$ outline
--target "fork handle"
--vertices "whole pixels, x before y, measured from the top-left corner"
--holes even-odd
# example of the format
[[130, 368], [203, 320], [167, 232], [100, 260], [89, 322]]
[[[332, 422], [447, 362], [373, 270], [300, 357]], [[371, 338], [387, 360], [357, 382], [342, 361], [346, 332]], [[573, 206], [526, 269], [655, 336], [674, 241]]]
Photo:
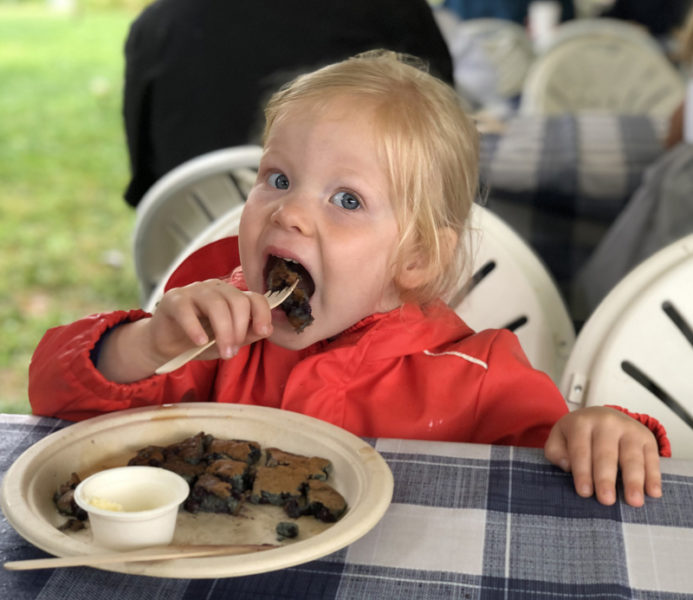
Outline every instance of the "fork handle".
[[155, 374], [165, 374], [175, 370], [182, 366], [215, 344], [216, 340], [214, 338], [202, 346], [194, 347], [178, 355], [155, 370]]

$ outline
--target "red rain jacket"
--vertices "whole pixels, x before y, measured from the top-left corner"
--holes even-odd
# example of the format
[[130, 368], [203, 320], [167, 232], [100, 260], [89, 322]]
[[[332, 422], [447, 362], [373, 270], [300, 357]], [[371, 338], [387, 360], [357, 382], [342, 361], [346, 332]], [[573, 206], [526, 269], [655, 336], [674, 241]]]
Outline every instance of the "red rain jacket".
[[[281, 408], [320, 418], [361, 436], [486, 443], [541, 447], [554, 423], [568, 410], [552, 379], [531, 367], [514, 334], [504, 330], [472, 331], [441, 301], [424, 309], [409, 304], [393, 311], [368, 317], [329, 342], [323, 341], [301, 351], [288, 350], [264, 340], [242, 348], [237, 356], [230, 360], [194, 361], [168, 375], [153, 376], [131, 384], [118, 384], [105, 380], [92, 364], [91, 352], [104, 333], [117, 324], [147, 316], [143, 311], [117, 312], [94, 315], [48, 331], [36, 349], [30, 368], [29, 395], [34, 413], [76, 421], [107, 412], [148, 405], [181, 402], [233, 402]], [[225, 276], [238, 264], [235, 239], [225, 239], [194, 253], [172, 278], [170, 286], [213, 276]]]

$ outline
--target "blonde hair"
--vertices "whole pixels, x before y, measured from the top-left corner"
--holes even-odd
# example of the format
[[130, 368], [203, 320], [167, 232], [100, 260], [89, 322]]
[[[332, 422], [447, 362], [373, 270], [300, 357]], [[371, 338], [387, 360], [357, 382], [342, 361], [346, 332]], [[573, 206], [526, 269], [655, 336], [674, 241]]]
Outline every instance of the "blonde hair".
[[[417, 59], [387, 51], [371, 51], [300, 76], [272, 96], [266, 108], [265, 140], [274, 123], [299, 103], [304, 109], [306, 100], [316, 106], [323, 106], [335, 98], [346, 95], [367, 101], [374, 110], [377, 140], [387, 166], [400, 232], [400, 243], [395, 266], [402, 267], [408, 249], [415, 249], [432, 273], [427, 282], [415, 289], [402, 293], [403, 300], [424, 304], [445, 295], [457, 285], [465, 265], [468, 215], [477, 191], [478, 179], [478, 136], [474, 125], [464, 112], [459, 98], [451, 87], [428, 73]], [[456, 234], [455, 248], [451, 250], [444, 234], [447, 228]]]

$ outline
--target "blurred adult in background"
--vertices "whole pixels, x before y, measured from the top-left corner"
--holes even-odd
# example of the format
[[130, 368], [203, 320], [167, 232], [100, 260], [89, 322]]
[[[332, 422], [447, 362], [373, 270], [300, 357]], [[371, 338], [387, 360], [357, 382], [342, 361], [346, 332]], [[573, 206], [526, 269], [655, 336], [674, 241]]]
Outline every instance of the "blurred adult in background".
[[452, 64], [449, 52], [426, 0], [158, 0], [145, 9], [132, 25], [125, 45], [126, 70], [125, 74], [124, 117], [131, 168], [131, 180], [125, 194], [126, 201], [134, 207], [155, 181], [178, 165], [195, 156], [224, 147], [259, 142], [264, 101], [275, 89], [301, 71], [307, 71], [369, 49], [384, 48], [411, 54], [428, 61], [432, 73], [453, 84]]
[[[667, 142], [668, 150], [645, 171], [642, 181], [592, 255], [576, 278], [576, 285], [583, 295], [583, 299], [589, 310], [594, 310], [613, 287], [635, 267], [656, 252], [693, 231], [693, 122], [693, 96], [690, 101], [680, 106], [671, 119]], [[693, 7], [691, 7], [681, 31], [677, 58], [690, 75], [693, 67]]]
[[[499, 18], [513, 21], [523, 25], [526, 24], [529, 6], [533, 0], [443, 0], [442, 6], [454, 12], [462, 19], [489, 18]], [[575, 17], [575, 10], [573, 0], [556, 0], [561, 7], [561, 22]]]
[[[693, 82], [693, 4], [690, 9], [686, 20], [678, 36], [679, 40], [676, 58], [685, 74], [688, 80], [688, 93], [691, 94], [691, 82]], [[672, 116], [670, 122], [666, 142], [668, 148], [675, 146], [683, 140], [684, 119], [685, 101], [677, 109]], [[690, 99], [692, 111], [693, 109], [693, 98]], [[693, 123], [688, 126], [693, 130]], [[688, 118], [693, 119], [693, 114]]]
[[664, 38], [672, 34], [683, 22], [692, 0], [666, 0], [660, 3], [653, 0], [616, 0], [613, 4], [603, 12], [601, 16], [619, 19], [636, 23], [642, 25], [656, 38]]

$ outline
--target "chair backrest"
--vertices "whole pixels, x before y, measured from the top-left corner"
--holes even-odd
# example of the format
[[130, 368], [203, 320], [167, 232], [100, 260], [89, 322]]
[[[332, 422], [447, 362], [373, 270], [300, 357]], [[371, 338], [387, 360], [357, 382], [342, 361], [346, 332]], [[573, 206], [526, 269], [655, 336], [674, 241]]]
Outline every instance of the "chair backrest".
[[613, 0], [573, 0], [575, 11], [575, 20], [590, 20], [598, 17]]
[[254, 182], [262, 150], [259, 146], [239, 146], [208, 153], [187, 161], [165, 175], [150, 188], [138, 206], [134, 231], [133, 250], [136, 273], [140, 287], [141, 301], [145, 302], [179, 253], [203, 230], [236, 205], [243, 203]]
[[205, 245], [225, 237], [237, 235], [241, 216], [244, 206], [240, 203], [231, 209], [196, 235], [179, 253], [172, 261], [144, 305], [144, 310], [152, 312], [163, 295], [167, 281], [182, 262], [192, 253]]
[[[461, 21], [458, 26], [457, 36], [461, 39], [472, 38], [480, 45], [496, 73], [496, 91], [501, 97], [511, 98], [518, 95], [522, 89], [525, 77], [534, 57], [534, 52], [531, 41], [525, 29], [518, 24], [504, 19], [484, 18]], [[459, 77], [464, 81], [464, 64], [456, 65], [456, 74], [459, 69]]]
[[555, 114], [584, 111], [605, 111], [623, 114], [647, 114], [669, 118], [682, 101], [685, 95], [683, 78], [669, 62], [663, 52], [636, 32], [629, 35], [600, 24], [594, 27], [575, 25], [576, 29], [561, 37], [544, 52], [536, 57], [526, 76], [519, 110], [521, 114]]
[[630, 22], [619, 19], [602, 17], [597, 18], [586, 18], [574, 19], [562, 22], [555, 30], [552, 38], [545, 51], [567, 41], [579, 36], [606, 35], [609, 39], [618, 36], [635, 43], [641, 44], [660, 52], [660, 46], [656, 39], [643, 27]]
[[655, 417], [666, 427], [675, 457], [693, 458], [693, 379], [690, 374], [693, 367], [693, 234], [671, 244], [644, 261], [622, 279], [602, 301], [581, 330], [565, 368], [560, 387], [571, 408], [593, 405], [614, 404]]
[[445, 10], [436, 10], [435, 14], [449, 48], [453, 61], [455, 83], [461, 96], [483, 108], [495, 103], [517, 97], [521, 92], [526, 74], [532, 62], [534, 53], [531, 41], [524, 28], [517, 23], [505, 19], [487, 18], [460, 20]]
[[548, 374], [558, 384], [565, 363], [575, 340], [574, 327], [564, 301], [548, 270], [531, 248], [513, 229], [492, 212], [479, 205], [474, 205], [472, 217], [472, 250], [474, 258], [471, 278], [465, 277], [457, 291], [451, 297], [449, 303], [469, 326], [477, 330], [492, 328], [508, 328], [515, 332], [532, 365]]

